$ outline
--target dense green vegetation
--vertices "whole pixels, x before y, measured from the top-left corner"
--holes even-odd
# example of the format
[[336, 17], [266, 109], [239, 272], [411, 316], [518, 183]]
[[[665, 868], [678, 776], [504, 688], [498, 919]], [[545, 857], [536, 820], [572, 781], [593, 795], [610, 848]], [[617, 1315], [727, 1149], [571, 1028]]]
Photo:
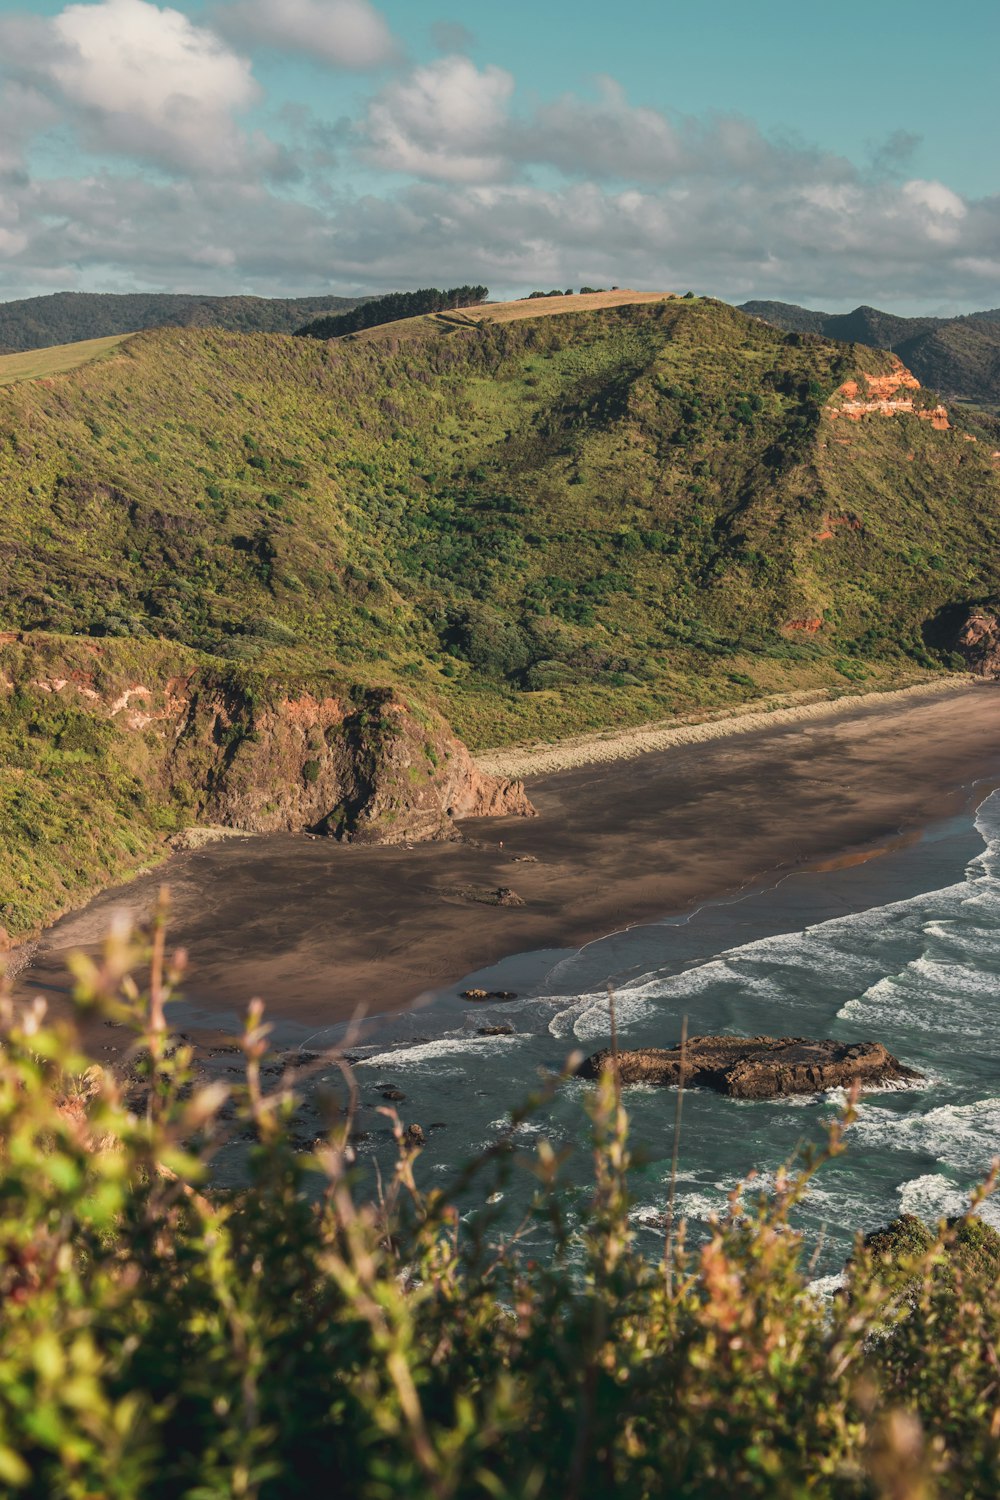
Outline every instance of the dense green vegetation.
[[[718, 303], [693, 298], [513, 323], [429, 328], [408, 341], [342, 342], [169, 329], [132, 337], [111, 361], [0, 391], [0, 629], [47, 632], [55, 654], [81, 636], [101, 641], [108, 676], [127, 684], [129, 651], [149, 648], [160, 662], [182, 647], [215, 670], [252, 667], [260, 681], [333, 673], [343, 684], [390, 685], [410, 703], [441, 712], [473, 746], [518, 742], [765, 698], [785, 690], [891, 685], [950, 664], [932, 624], [944, 609], [993, 596], [1000, 558], [1000, 481], [989, 445], [911, 417], [831, 422], [825, 408], [847, 375], [888, 368], [888, 356], [766, 326]], [[19, 797], [46, 798], [40, 736], [28, 734], [37, 693], [16, 701], [0, 693], [1, 731], [27, 755]], [[99, 840], [154, 845], [167, 815], [156, 800], [129, 820], [113, 797]], [[30, 909], [40, 918], [60, 860], [58, 840], [40, 840], [31, 858], [50, 868]], [[81, 808], [92, 793], [83, 754], [65, 764]], [[79, 865], [77, 890], [107, 878], [105, 856]], [[28, 847], [8, 823], [5, 849]], [[121, 748], [125, 783], [136, 751]], [[154, 687], [170, 667], [145, 667]]]
[[320, 318], [297, 330], [301, 336], [330, 339], [407, 318], [460, 309], [482, 303], [488, 295], [488, 287], [465, 285], [445, 291], [434, 288], [427, 288], [409, 292], [397, 292], [370, 299], [350, 311], [334, 316]]
[[140, 293], [112, 294], [64, 292], [0, 304], [0, 354], [21, 351], [139, 331], [160, 326], [221, 327], [238, 332], [292, 332], [308, 319], [355, 306], [359, 299], [323, 295], [293, 299], [270, 299], [248, 296]]
[[[21, 384], [0, 395], [0, 476], [6, 517], [0, 554], [1, 626], [111, 637], [163, 637], [230, 660], [297, 659], [391, 679], [435, 700], [474, 743], [497, 743], [759, 696], [783, 687], [828, 685], [932, 666], [921, 631], [941, 607], [990, 590], [998, 562], [997, 475], [983, 447], [909, 417], [833, 427], [823, 406], [859, 361], [879, 370], [881, 356], [780, 334], [716, 303], [677, 302], [434, 333], [399, 348], [169, 330], [130, 340], [112, 366], [94, 365], [48, 387]], [[819, 542], [827, 515], [851, 514], [860, 524]], [[816, 638], [784, 629], [786, 622], [823, 616]]]
[[[213, 1078], [195, 1071], [189, 1046], [169, 1034], [170, 962], [159, 923], [149, 945], [119, 933], [98, 963], [75, 960], [76, 996], [92, 1019], [114, 1018], [135, 1034], [125, 1078], [90, 1060], [69, 1027], [16, 1019], [0, 995], [0, 1483], [4, 1494], [40, 1500], [210, 1500], [281, 1500], [330, 1493], [352, 1500], [655, 1500], [802, 1500], [993, 1500], [1000, 1449], [996, 1351], [1000, 1330], [1000, 1238], [972, 1215], [931, 1229], [910, 1218], [857, 1246], [842, 1289], [828, 1302], [808, 1290], [809, 1250], [794, 1229], [794, 1214], [823, 1155], [780, 1173], [772, 1195], [738, 1192], [705, 1243], [690, 1244], [666, 1201], [662, 1260], [639, 1255], [629, 1226], [629, 1125], [610, 1074], [587, 1098], [593, 1152], [592, 1191], [560, 1192], [562, 1160], [545, 1141], [522, 1156], [509, 1138], [446, 1182], [425, 1182], [418, 1133], [392, 1116], [399, 1157], [377, 1194], [354, 1154], [354, 1078], [326, 1060], [336, 1084], [318, 1093], [300, 1056], [272, 1065], [259, 1006], [250, 1007], [245, 1033]], [[522, 1170], [538, 1179], [533, 1205], [518, 1234], [504, 1233], [486, 1199]], [[229, 1188], [211, 1186], [211, 1164], [228, 1142]], [[837, 1126], [825, 1156], [844, 1148], [843, 1126]]]
[[864, 305], [847, 314], [833, 315], [779, 302], [754, 301], [743, 304], [740, 310], [787, 330], [817, 333], [829, 338], [893, 350], [923, 383], [946, 394], [949, 398], [968, 401], [994, 411], [1000, 407], [1000, 308], [955, 318], [899, 317]]

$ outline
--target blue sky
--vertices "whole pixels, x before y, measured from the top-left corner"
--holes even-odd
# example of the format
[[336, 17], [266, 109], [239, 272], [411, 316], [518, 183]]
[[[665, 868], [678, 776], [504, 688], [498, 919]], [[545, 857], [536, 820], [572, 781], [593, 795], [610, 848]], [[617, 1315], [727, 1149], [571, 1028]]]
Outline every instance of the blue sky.
[[58, 289], [254, 291], [269, 296], [483, 280], [500, 296], [546, 285], [610, 284], [701, 290], [728, 298], [773, 297], [839, 310], [866, 301], [901, 311], [953, 312], [1000, 305], [1000, 185], [995, 153], [1000, 111], [994, 77], [1000, 17], [996, 3], [844, 9], [775, 0], [697, 6], [622, 0], [617, 4], [428, 3], [419, 0], [29, 0], [0, 0], [0, 298]]

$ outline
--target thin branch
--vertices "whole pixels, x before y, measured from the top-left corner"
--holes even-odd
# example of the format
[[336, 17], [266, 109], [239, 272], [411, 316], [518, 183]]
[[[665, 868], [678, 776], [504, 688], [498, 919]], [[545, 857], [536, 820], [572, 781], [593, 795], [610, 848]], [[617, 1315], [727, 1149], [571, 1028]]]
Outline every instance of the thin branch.
[[610, 981], [607, 986], [609, 1005], [613, 1068], [616, 1107], [620, 1108], [621, 1102], [621, 1084], [615, 991], [612, 983]]
[[674, 1253], [674, 1216], [678, 1170], [684, 1087], [686, 1072], [686, 1056], [688, 1029], [688, 1018], [685, 1014], [682, 1021], [679, 1076], [675, 1112], [674, 1132], [667, 1214], [664, 1257], [669, 1292], [672, 1288]]

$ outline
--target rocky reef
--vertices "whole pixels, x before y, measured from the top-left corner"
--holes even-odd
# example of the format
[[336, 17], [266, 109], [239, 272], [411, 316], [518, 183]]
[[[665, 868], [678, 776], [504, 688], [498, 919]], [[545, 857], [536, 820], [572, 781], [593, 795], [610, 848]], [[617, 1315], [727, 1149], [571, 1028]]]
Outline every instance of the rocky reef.
[[[684, 1048], [627, 1050], [618, 1052], [619, 1075], [623, 1084], [645, 1084], [707, 1088], [734, 1098], [757, 1100], [823, 1092], [836, 1087], [873, 1087], [916, 1079], [919, 1075], [902, 1064], [879, 1042], [848, 1043], [798, 1038], [707, 1036], [690, 1038]], [[607, 1048], [587, 1058], [577, 1072], [583, 1078], [596, 1078], [616, 1065], [613, 1052]]]

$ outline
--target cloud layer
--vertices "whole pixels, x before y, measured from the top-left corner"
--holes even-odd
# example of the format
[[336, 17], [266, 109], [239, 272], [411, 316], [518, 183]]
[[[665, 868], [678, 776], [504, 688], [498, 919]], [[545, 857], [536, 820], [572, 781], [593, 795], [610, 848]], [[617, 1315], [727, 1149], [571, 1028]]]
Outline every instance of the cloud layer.
[[[81, 0], [49, 19], [14, 15], [0, 21], [0, 297], [64, 285], [293, 292], [484, 280], [498, 292], [585, 282], [801, 299], [820, 306], [867, 301], [893, 306], [989, 306], [1000, 300], [1000, 198], [966, 200], [945, 182], [923, 180], [907, 169], [916, 141], [901, 129], [862, 163], [762, 132], [751, 119], [718, 115], [693, 118], [632, 103], [615, 79], [598, 79], [593, 95], [568, 94], [519, 108], [516, 80], [508, 71], [455, 52], [414, 64], [369, 0], [230, 0], [195, 21], [181, 9], [147, 0]], [[323, 118], [295, 101], [266, 98], [254, 69], [261, 50], [306, 56], [318, 67], [361, 75], [367, 94], [353, 119]], [[471, 41], [455, 25], [434, 32], [443, 45]], [[69, 167], [55, 171], [53, 141], [70, 148]]]
[[388, 24], [367, 0], [235, 0], [230, 4], [219, 6], [212, 15], [216, 27], [238, 45], [262, 45], [279, 52], [302, 56], [331, 66], [363, 71], [380, 67], [393, 61], [399, 53]]

